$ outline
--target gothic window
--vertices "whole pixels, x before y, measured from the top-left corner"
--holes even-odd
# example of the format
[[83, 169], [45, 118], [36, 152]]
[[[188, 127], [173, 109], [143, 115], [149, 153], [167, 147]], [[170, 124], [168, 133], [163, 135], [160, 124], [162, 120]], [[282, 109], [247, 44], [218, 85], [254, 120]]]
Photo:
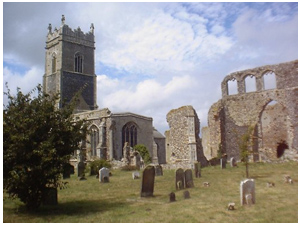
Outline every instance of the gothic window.
[[83, 57], [80, 53], [76, 53], [75, 56], [75, 63], [74, 61], [75, 68], [75, 72], [83, 73], [81, 72], [83, 72]]
[[129, 121], [122, 129], [122, 145], [124, 145], [126, 141], [127, 142], [128, 142], [131, 147], [134, 147], [137, 143], [137, 127], [134, 123], [130, 122]]
[[90, 128], [91, 144], [91, 154], [92, 156], [96, 156], [97, 154], [97, 146], [99, 142], [99, 132], [98, 128], [94, 125]]
[[52, 73], [55, 73], [56, 71], [56, 56], [54, 53], [52, 56]]

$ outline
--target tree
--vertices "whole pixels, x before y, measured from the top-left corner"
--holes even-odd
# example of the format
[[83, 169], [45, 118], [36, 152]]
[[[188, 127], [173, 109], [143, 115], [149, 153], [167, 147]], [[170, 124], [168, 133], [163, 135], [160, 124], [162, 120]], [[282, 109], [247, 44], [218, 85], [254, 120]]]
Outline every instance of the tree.
[[[8, 103], [3, 110], [3, 186], [7, 193], [13, 198], [18, 198], [25, 204], [28, 209], [35, 209], [39, 207], [42, 202], [43, 196], [49, 188], [61, 188], [66, 184], [60, 179], [63, 172], [63, 166], [69, 161], [70, 157], [79, 146], [80, 142], [86, 138], [87, 128], [87, 124], [82, 120], [74, 120], [72, 114], [76, 101], [72, 102], [61, 109], [55, 108], [58, 101], [58, 95], [50, 96], [42, 92], [42, 88], [39, 84], [37, 87], [27, 94], [23, 94], [18, 87], [17, 94], [13, 96], [7, 86], [8, 91], [4, 93], [8, 98]], [[37, 97], [32, 97], [34, 92], [37, 92]]]
[[253, 153], [251, 149], [252, 149], [253, 143], [253, 135], [254, 127], [252, 126], [250, 126], [245, 134], [241, 137], [241, 141], [239, 146], [240, 150], [240, 153], [241, 161], [244, 162], [246, 169], [246, 178], [249, 178], [249, 156], [252, 152]]
[[144, 161], [145, 165], [146, 164], [152, 163], [150, 162], [152, 161], [148, 150], [146, 146], [142, 144], [138, 144], [136, 145], [135, 145], [133, 149], [139, 152]]

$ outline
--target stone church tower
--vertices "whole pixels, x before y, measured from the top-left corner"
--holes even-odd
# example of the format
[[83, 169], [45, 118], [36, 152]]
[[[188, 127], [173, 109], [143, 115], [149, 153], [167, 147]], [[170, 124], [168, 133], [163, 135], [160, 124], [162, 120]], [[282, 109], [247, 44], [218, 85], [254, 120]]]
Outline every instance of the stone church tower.
[[60, 29], [55, 28], [52, 32], [52, 27], [49, 23], [46, 45], [45, 70], [43, 81], [44, 92], [49, 94], [60, 93], [60, 99], [58, 105], [59, 108], [70, 102], [78, 94], [78, 101], [75, 112], [82, 112], [97, 109], [96, 100], [96, 78], [94, 64], [95, 48], [94, 27], [92, 23], [88, 33], [83, 33], [79, 27], [77, 29], [73, 30], [65, 24], [65, 17], [62, 16]]

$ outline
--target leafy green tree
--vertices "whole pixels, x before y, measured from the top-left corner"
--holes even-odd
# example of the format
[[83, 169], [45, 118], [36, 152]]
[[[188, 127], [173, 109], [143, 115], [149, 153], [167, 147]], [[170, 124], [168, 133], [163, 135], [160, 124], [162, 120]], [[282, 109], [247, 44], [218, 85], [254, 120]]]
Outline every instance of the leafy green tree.
[[139, 152], [144, 161], [145, 164], [148, 164], [152, 162], [149, 152], [146, 146], [142, 144], [138, 144], [134, 146], [133, 149]]
[[[69, 161], [70, 157], [79, 146], [80, 142], [86, 138], [87, 126], [83, 120], [74, 120], [72, 115], [75, 104], [75, 101], [61, 109], [56, 108], [59, 96], [57, 95], [51, 97], [43, 92], [40, 84], [37, 87], [27, 94], [23, 94], [18, 87], [16, 95], [12, 95], [7, 87], [8, 91], [4, 93], [8, 98], [8, 103], [3, 109], [3, 186], [7, 193], [13, 198], [18, 198], [25, 204], [28, 209], [35, 209], [39, 207], [42, 202], [43, 196], [48, 188], [62, 188], [66, 184], [60, 179], [63, 172], [63, 166]], [[33, 92], [37, 92], [37, 96], [33, 97]]]
[[250, 126], [245, 134], [241, 137], [241, 141], [239, 145], [240, 151], [240, 153], [241, 161], [244, 162], [246, 169], [246, 178], [249, 178], [249, 155], [254, 152], [252, 152], [253, 140], [253, 135], [254, 127], [252, 126]]

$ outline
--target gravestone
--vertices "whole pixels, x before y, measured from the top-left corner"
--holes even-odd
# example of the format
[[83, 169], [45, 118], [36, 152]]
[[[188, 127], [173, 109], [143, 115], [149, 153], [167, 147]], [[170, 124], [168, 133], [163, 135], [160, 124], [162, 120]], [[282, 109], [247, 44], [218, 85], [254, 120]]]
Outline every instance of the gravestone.
[[139, 179], [140, 177], [140, 176], [139, 172], [133, 172], [132, 174], [132, 178], [135, 179]]
[[221, 169], [225, 169], [226, 167], [227, 159], [223, 157], [220, 159], [220, 161]]
[[156, 165], [155, 168], [155, 176], [162, 176], [163, 174], [162, 166], [160, 165]]
[[73, 166], [71, 164], [67, 163], [65, 165], [64, 163], [63, 170], [63, 179], [70, 178], [71, 172]]
[[99, 172], [99, 181], [104, 183], [109, 182], [109, 169], [105, 167], [104, 167], [100, 169]]
[[155, 173], [155, 167], [150, 165], [146, 167], [143, 172], [142, 182], [141, 193], [141, 197], [149, 197], [153, 196], [154, 187]]
[[240, 199], [241, 205], [254, 204], [255, 204], [255, 183], [254, 179], [247, 179], [243, 181], [241, 181], [240, 188]]
[[185, 175], [185, 184], [186, 188], [190, 188], [194, 187], [192, 174], [192, 170], [191, 169], [187, 169], [187, 171], [186, 169], [184, 173]]
[[77, 171], [78, 177], [84, 177], [84, 175], [85, 165], [83, 161], [79, 161], [81, 162], [78, 162], [77, 167]]
[[182, 168], [180, 168], [176, 170], [176, 177], [175, 184], [176, 190], [180, 190], [185, 188], [185, 174]]
[[184, 197], [184, 199], [189, 199], [190, 198], [190, 194], [189, 191], [184, 191], [183, 195]]
[[47, 188], [43, 191], [42, 200], [42, 204], [45, 205], [57, 205], [58, 201], [56, 200], [58, 200], [57, 195], [57, 189], [55, 188]]
[[237, 165], [236, 161], [234, 157], [233, 156], [230, 160], [230, 163], [231, 167], [236, 167]]
[[201, 163], [199, 162], [195, 162], [197, 163], [194, 163], [195, 176], [196, 178], [200, 178], [201, 176]]
[[169, 198], [170, 202], [175, 202], [176, 201], [176, 197], [174, 192], [172, 192], [169, 194]]

